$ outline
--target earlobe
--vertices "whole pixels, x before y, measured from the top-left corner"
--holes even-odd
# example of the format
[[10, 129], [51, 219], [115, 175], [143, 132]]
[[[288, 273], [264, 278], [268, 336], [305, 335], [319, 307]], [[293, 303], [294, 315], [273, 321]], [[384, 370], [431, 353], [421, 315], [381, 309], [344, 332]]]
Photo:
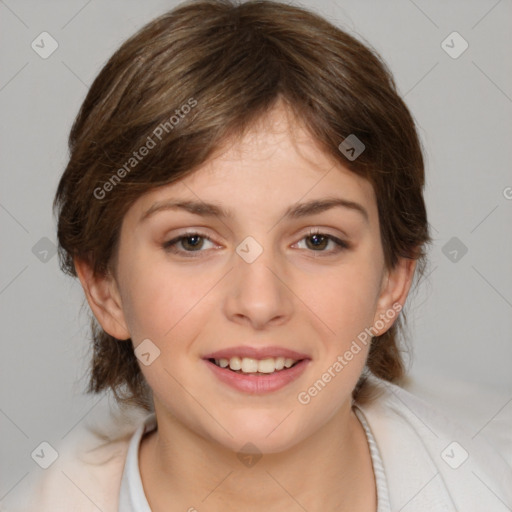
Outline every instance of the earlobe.
[[114, 277], [110, 275], [101, 275], [95, 274], [89, 263], [75, 257], [74, 262], [76, 271], [90, 307], [95, 317], [104, 330], [116, 339], [125, 340], [130, 338], [130, 334], [127, 327], [122, 306], [121, 298]]
[[405, 258], [401, 258], [397, 263], [393, 269], [389, 269], [383, 279], [381, 291], [378, 301], [374, 319], [374, 325], [376, 326], [377, 336], [384, 334], [392, 326], [403, 307], [408, 295], [413, 279], [416, 266], [416, 260]]

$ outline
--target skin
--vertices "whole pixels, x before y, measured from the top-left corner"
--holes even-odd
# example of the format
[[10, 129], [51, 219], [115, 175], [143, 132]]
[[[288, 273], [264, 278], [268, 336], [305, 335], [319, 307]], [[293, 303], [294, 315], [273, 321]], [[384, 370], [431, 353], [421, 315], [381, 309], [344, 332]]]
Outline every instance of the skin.
[[[352, 410], [351, 394], [365, 365], [368, 344], [306, 406], [298, 402], [297, 394], [308, 389], [345, 352], [356, 337], [396, 304], [404, 304], [414, 272], [414, 261], [402, 259], [393, 270], [385, 268], [375, 194], [370, 183], [329, 158], [280, 103], [240, 139], [224, 146], [215, 156], [180, 182], [145, 193], [132, 205], [124, 218], [114, 273], [107, 276], [94, 276], [86, 261], [76, 260], [78, 274], [93, 312], [105, 331], [119, 339], [132, 339], [135, 346], [148, 337], [161, 352], [150, 366], [140, 366], [154, 393], [158, 430], [142, 439], [139, 466], [146, 495], [153, 510], [247, 511], [310, 510], [376, 511], [375, 483], [368, 445], [362, 426]], [[202, 357], [210, 352], [239, 345], [266, 346], [275, 345], [306, 353], [311, 359], [302, 376], [282, 389], [265, 395], [252, 395], [229, 388], [208, 371]], [[233, 212], [233, 218], [205, 217], [182, 210], [161, 210], [139, 221], [153, 204], [170, 199], [184, 199], [216, 203]], [[335, 196], [359, 204], [366, 212], [367, 218], [354, 208], [337, 207], [298, 219], [283, 218], [285, 208], [310, 200]], [[253, 237], [263, 249], [262, 255], [249, 264], [234, 251], [247, 236]], [[194, 240], [188, 239], [174, 246], [181, 254], [166, 251], [162, 244], [188, 231], [209, 235], [213, 241], [199, 239], [200, 251], [193, 251]], [[249, 441], [264, 455], [254, 466], [246, 467], [236, 455]], [[317, 249], [313, 243], [310, 230], [337, 237], [350, 245], [341, 251], [335, 243], [324, 240]], [[379, 334], [393, 325], [389, 320]]]

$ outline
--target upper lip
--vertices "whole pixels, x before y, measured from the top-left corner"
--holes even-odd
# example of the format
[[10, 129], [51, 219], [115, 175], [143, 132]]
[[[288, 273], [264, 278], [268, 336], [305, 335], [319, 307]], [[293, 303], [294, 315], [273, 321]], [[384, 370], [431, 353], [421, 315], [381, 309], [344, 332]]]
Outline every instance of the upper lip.
[[233, 357], [261, 359], [282, 357], [292, 359], [296, 361], [306, 359], [310, 359], [308, 355], [281, 347], [275, 346], [262, 347], [240, 346], [236, 346], [209, 353], [202, 358], [207, 359], [230, 359]]

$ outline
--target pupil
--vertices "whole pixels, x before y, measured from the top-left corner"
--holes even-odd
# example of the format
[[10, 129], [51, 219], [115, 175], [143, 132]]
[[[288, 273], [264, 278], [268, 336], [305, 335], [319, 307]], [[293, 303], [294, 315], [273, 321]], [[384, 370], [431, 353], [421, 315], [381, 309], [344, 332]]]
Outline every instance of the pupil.
[[312, 246], [315, 248], [321, 247], [323, 248], [327, 239], [322, 235], [312, 235], [307, 239], [313, 241]]
[[[192, 235], [194, 236], [189, 236], [184, 239], [185, 245], [187, 245], [194, 249], [200, 248], [202, 244], [200, 242], [201, 237], [197, 235]], [[192, 240], [193, 240], [192, 243], [188, 243]]]

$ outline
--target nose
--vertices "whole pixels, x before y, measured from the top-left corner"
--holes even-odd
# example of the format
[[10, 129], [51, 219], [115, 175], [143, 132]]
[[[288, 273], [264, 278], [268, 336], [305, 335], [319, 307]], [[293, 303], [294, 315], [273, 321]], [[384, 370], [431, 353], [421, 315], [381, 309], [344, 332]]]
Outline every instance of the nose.
[[252, 262], [243, 258], [237, 253], [233, 253], [234, 267], [229, 275], [224, 304], [224, 312], [231, 321], [243, 324], [249, 324], [255, 329], [260, 330], [269, 325], [280, 325], [286, 323], [291, 316], [293, 309], [293, 293], [287, 285], [287, 275], [286, 268], [280, 262], [271, 249], [263, 248], [263, 252]]

